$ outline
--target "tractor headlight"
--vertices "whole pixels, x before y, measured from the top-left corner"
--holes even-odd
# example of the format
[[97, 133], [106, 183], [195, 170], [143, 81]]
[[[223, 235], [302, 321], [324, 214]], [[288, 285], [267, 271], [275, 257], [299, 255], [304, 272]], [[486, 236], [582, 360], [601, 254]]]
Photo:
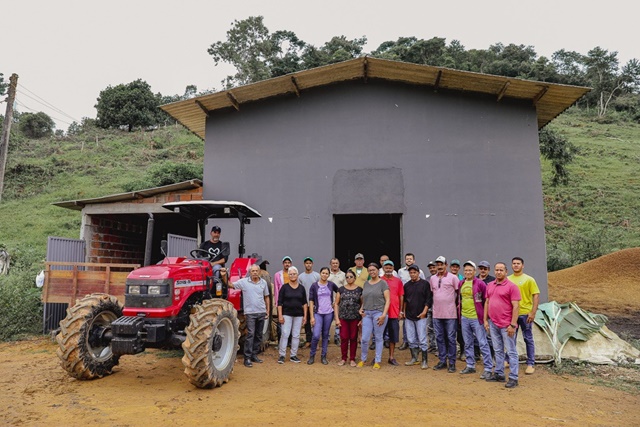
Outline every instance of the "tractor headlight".
[[148, 287], [148, 294], [153, 295], [160, 295], [162, 287], [157, 285], [153, 285]]
[[138, 285], [129, 285], [128, 288], [128, 293], [131, 294], [139, 295], [140, 293], [140, 286]]

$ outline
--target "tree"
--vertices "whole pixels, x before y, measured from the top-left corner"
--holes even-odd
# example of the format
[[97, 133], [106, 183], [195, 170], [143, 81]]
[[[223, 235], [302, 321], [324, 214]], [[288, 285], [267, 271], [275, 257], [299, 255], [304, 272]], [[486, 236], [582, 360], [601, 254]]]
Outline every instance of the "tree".
[[342, 61], [360, 56], [366, 43], [366, 37], [350, 40], [343, 36], [336, 36], [319, 48], [309, 44], [298, 38], [294, 32], [282, 30], [271, 33], [264, 24], [262, 15], [234, 22], [231, 29], [227, 32], [227, 40], [214, 43], [208, 48], [208, 52], [213, 58], [217, 66], [220, 62], [232, 64], [235, 68], [237, 73], [227, 77], [222, 81], [223, 87], [228, 88], [251, 83], [311, 68]]
[[541, 154], [547, 159], [551, 161], [553, 169], [552, 186], [567, 185], [569, 181], [569, 174], [566, 166], [573, 161], [574, 156], [578, 149], [561, 135], [553, 130], [546, 127], [539, 131], [539, 145]]
[[24, 113], [20, 115], [19, 126], [22, 133], [29, 138], [37, 139], [52, 135], [55, 128], [55, 123], [52, 118], [42, 111], [37, 113]]
[[596, 99], [598, 114], [599, 118], [605, 116], [610, 103], [620, 94], [637, 92], [640, 82], [640, 62], [636, 59], [630, 59], [620, 70], [617, 56], [617, 52], [609, 52], [608, 50], [597, 47], [588, 52], [585, 60], [586, 68], [586, 75], [588, 82], [593, 88], [592, 97]]
[[160, 103], [159, 97], [153, 94], [148, 83], [140, 79], [127, 84], [121, 84], [114, 87], [110, 86], [102, 91], [97, 99], [98, 103], [94, 106], [97, 110], [97, 123], [99, 127], [106, 128], [115, 128], [126, 127], [130, 132], [136, 127], [144, 127], [153, 125], [157, 123], [158, 115], [158, 106]]

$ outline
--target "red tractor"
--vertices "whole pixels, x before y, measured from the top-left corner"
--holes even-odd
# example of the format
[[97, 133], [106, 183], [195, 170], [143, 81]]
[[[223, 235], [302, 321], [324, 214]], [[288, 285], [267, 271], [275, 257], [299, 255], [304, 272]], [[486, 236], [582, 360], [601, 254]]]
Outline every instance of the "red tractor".
[[[219, 386], [228, 381], [239, 349], [240, 327], [238, 312], [242, 310], [241, 291], [227, 288], [213, 273], [212, 266], [201, 250], [195, 248], [188, 257], [167, 257], [159, 263], [134, 270], [127, 277], [125, 288], [125, 305], [121, 306], [116, 297], [105, 294], [93, 294], [77, 301], [76, 305], [68, 309], [66, 318], [60, 322], [60, 331], [56, 337], [59, 348], [57, 352], [63, 368], [76, 379], [95, 379], [110, 374], [122, 355], [142, 353], [146, 348], [174, 348], [182, 346], [184, 371], [190, 382], [201, 389]], [[234, 281], [245, 275], [250, 265], [256, 262], [257, 258], [244, 258], [244, 225], [250, 223], [250, 218], [261, 217], [257, 211], [239, 202], [199, 201], [167, 203], [164, 207], [198, 221], [203, 236], [207, 218], [239, 218], [241, 226], [239, 255], [230, 268], [230, 279]]]

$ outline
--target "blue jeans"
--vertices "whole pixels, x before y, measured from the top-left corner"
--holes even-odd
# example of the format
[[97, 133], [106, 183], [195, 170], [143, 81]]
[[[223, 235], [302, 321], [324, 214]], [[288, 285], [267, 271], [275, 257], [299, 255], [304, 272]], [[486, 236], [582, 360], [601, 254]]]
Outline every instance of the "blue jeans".
[[432, 310], [433, 309], [429, 308], [426, 319], [427, 320], [426, 329], [427, 327], [428, 348], [430, 349], [437, 350], [436, 340], [434, 328], [433, 323], [433, 315]]
[[533, 322], [527, 323], [528, 314], [518, 316], [517, 325], [518, 323], [519, 327], [516, 331], [516, 339], [517, 337], [518, 330], [522, 329], [523, 337], [526, 346], [527, 360], [527, 366], [534, 366], [535, 362], [535, 346], [533, 334]]
[[378, 325], [377, 322], [378, 318], [382, 315], [382, 311], [372, 310], [365, 310], [365, 315], [362, 319], [361, 357], [361, 361], [365, 362], [367, 359], [369, 345], [372, 333], [375, 335], [375, 362], [380, 364], [383, 348], [383, 335], [387, 321], [387, 317], [385, 317], [382, 325]]
[[317, 351], [318, 342], [322, 339], [322, 347], [321, 356], [325, 357], [327, 353], [329, 336], [331, 323], [334, 318], [334, 314], [333, 312], [325, 314], [314, 313], [315, 324], [313, 328], [313, 332], [311, 344], [310, 357], [314, 357]]
[[260, 351], [260, 346], [262, 342], [264, 323], [266, 320], [266, 313], [253, 313], [251, 314], [245, 314], [247, 331], [243, 351], [245, 359], [250, 359], [257, 356]]
[[427, 323], [427, 318], [426, 318], [415, 320], [417, 321], [406, 319], [404, 320], [404, 324], [406, 328], [406, 341], [411, 349], [418, 348], [423, 351], [427, 351], [428, 348], [427, 343], [427, 331], [426, 327]]
[[490, 319], [489, 321], [490, 329], [495, 355], [495, 373], [504, 377], [505, 346], [507, 350], [506, 356], [508, 360], [510, 369], [509, 378], [511, 379], [518, 380], [518, 357], [515, 333], [513, 337], [508, 337], [507, 328], [500, 328], [494, 324]]
[[467, 367], [475, 368], [476, 363], [475, 358], [474, 337], [477, 339], [483, 361], [485, 371], [491, 372], [493, 368], [493, 363], [489, 346], [487, 341], [486, 332], [483, 325], [476, 319], [470, 319], [462, 316], [461, 320], [462, 330], [465, 345], [464, 348]]
[[279, 356], [285, 357], [287, 345], [290, 335], [292, 335], [290, 356], [292, 357], [297, 355], [300, 338], [300, 332], [302, 324], [303, 316], [291, 316], [283, 315], [284, 321], [281, 331], [281, 336], [279, 342]]
[[455, 366], [456, 354], [456, 343], [457, 319], [443, 319], [433, 318], [433, 322], [436, 338], [438, 350], [438, 356], [441, 363], [446, 363], [448, 359], [450, 365]]

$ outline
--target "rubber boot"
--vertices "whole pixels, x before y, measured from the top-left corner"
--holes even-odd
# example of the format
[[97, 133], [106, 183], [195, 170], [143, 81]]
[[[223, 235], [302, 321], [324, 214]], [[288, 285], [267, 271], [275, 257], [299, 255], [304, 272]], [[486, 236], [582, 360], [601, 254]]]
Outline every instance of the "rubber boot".
[[428, 369], [427, 359], [428, 357], [428, 351], [422, 351], [422, 358], [421, 369]]
[[412, 357], [410, 361], [405, 363], [406, 366], [411, 366], [419, 363], [418, 359], [419, 349], [417, 348], [410, 348], [411, 355]]

